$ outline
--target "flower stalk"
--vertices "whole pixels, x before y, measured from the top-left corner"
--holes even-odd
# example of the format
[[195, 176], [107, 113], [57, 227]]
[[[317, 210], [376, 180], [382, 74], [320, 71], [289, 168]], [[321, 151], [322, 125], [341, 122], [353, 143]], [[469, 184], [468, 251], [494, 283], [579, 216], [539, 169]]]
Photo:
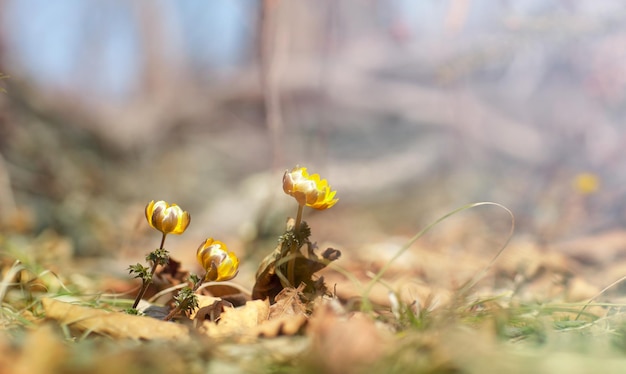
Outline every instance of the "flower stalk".
[[161, 232], [162, 236], [159, 248], [150, 253], [146, 257], [146, 261], [151, 264], [150, 269], [138, 263], [138, 264], [129, 267], [129, 274], [136, 273], [135, 278], [141, 278], [142, 284], [131, 309], [135, 311], [140, 301], [144, 296], [152, 280], [158, 265], [167, 265], [169, 261], [169, 253], [164, 247], [165, 240], [168, 234], [172, 233], [179, 235], [185, 231], [190, 222], [190, 214], [175, 204], [169, 204], [164, 201], [156, 201], [152, 200], [145, 208], [145, 212], [146, 218], [150, 226]]
[[334, 206], [339, 199], [335, 198], [336, 192], [332, 190], [326, 179], [322, 179], [318, 174], [309, 175], [306, 168], [297, 166], [290, 171], [285, 171], [283, 178], [283, 189], [285, 193], [295, 198], [298, 203], [298, 210], [293, 231], [293, 241], [290, 243], [287, 255], [290, 257], [287, 263], [287, 280], [291, 287], [297, 287], [295, 270], [296, 264], [296, 259], [300, 254], [300, 249], [304, 243], [300, 234], [300, 229], [304, 207], [307, 206], [317, 210], [324, 210]]
[[193, 310], [198, 306], [198, 302], [197, 298], [195, 294], [198, 289], [204, 282], [206, 278], [206, 273], [205, 276], [199, 279], [196, 278], [193, 288], [187, 287], [182, 288], [175, 298], [176, 306], [168, 314], [163, 320], [167, 322], [184, 310]]
[[289, 254], [290, 258], [287, 264], [287, 278], [291, 286], [295, 288], [297, 286], [295, 283], [295, 265], [296, 257], [298, 256], [302, 241], [300, 236], [300, 226], [301, 224], [304, 207], [303, 203], [298, 205], [298, 210], [293, 230], [294, 234], [294, 240], [291, 244], [289, 250]]
[[197, 248], [197, 257], [198, 261], [206, 271], [201, 279], [193, 275], [190, 279], [193, 285], [192, 287], [184, 287], [175, 298], [175, 308], [164, 318], [165, 322], [171, 319], [182, 311], [193, 311], [198, 305], [198, 301], [195, 293], [205, 281], [225, 281], [234, 278], [238, 272], [239, 260], [236, 255], [228, 250], [227, 246], [223, 242], [208, 238]]
[[[136, 309], [137, 306], [147, 290], [147, 289], [152, 282], [152, 279], [158, 265], [161, 264], [166, 265], [169, 261], [169, 256], [165, 250], [164, 245], [166, 236], [165, 232], [162, 236], [161, 242], [159, 248], [155, 251], [149, 254], [146, 258], [149, 262], [151, 258], [155, 258], [150, 262], [152, 262], [152, 266], [149, 272], [142, 276], [142, 285], [140, 290], [137, 295], [132, 307], [132, 309]], [[161, 253], [162, 255], [158, 254]]]

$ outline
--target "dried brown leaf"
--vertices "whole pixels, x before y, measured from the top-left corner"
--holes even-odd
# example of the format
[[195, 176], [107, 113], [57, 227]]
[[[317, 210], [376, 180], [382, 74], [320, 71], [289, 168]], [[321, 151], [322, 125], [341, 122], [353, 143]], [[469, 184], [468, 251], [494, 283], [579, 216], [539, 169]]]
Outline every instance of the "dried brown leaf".
[[391, 335], [386, 331], [378, 327], [370, 317], [362, 313], [354, 313], [350, 315], [341, 314], [335, 311], [330, 304], [321, 304], [314, 312], [308, 323], [307, 334], [311, 337], [313, 353], [312, 358], [312, 364], [319, 366], [319, 371], [329, 373], [344, 373], [367, 372], [366, 367], [383, 356], [390, 345]]
[[[27, 334], [24, 344], [24, 349], [16, 360], [12, 362], [12, 369], [6, 371], [17, 374], [56, 372], [67, 358], [69, 353], [66, 347], [54, 332], [51, 326], [47, 325], [43, 325]], [[1, 369], [0, 372], [5, 372]]]
[[160, 279], [163, 284], [167, 287], [180, 284], [184, 282], [188, 279], [189, 275], [189, 271], [183, 268], [181, 262], [174, 259], [175, 258], [170, 257], [167, 265], [158, 267], [155, 273], [155, 278]]
[[279, 278], [276, 274], [275, 264], [281, 257], [281, 244], [279, 243], [272, 253], [266, 256], [261, 262], [256, 274], [256, 281], [253, 288], [252, 295], [252, 299], [264, 299], [268, 298], [272, 303], [275, 297], [283, 288]]
[[600, 292], [600, 288], [596, 286], [589, 283], [587, 279], [582, 277], [576, 276], [569, 280], [566, 295], [566, 300], [570, 302], [583, 301], [588, 300], [596, 296]]
[[263, 337], [274, 337], [286, 335], [294, 335], [300, 333], [306, 325], [308, 318], [306, 314], [306, 307], [301, 301], [304, 284], [297, 289], [293, 288], [285, 288], [275, 297], [275, 303], [269, 307], [269, 314], [267, 320], [259, 325], [253, 332], [256, 336]]
[[255, 330], [256, 335], [260, 337], [270, 338], [271, 337], [296, 335], [302, 332], [307, 324], [308, 320], [307, 316], [303, 314], [297, 315], [285, 315], [265, 322], [258, 326]]
[[[298, 285], [302, 283], [306, 284], [305, 294], [308, 299], [311, 300], [318, 296], [326, 293], [326, 288], [322, 277], [314, 278], [314, 274], [326, 267], [331, 262], [337, 260], [341, 256], [341, 252], [335, 249], [329, 248], [324, 251], [321, 257], [315, 253], [316, 245], [306, 240], [297, 250], [296, 256], [293, 260], [294, 270], [294, 275], [293, 284]], [[272, 252], [264, 258], [259, 267], [256, 274], [256, 281], [252, 293], [252, 299], [264, 299], [268, 298], [273, 305], [275, 298], [285, 286], [279, 276], [281, 269], [284, 275], [287, 267], [286, 263], [277, 268], [277, 264], [284, 262], [284, 256], [292, 252], [285, 241], [281, 241]], [[286, 234], [294, 229], [294, 219], [289, 219], [287, 223], [287, 227]], [[306, 255], [301, 254], [306, 246]]]
[[250, 300], [250, 292], [239, 286], [229, 285], [231, 284], [226, 284], [219, 282], [221, 283], [212, 283], [205, 285], [200, 289], [199, 294], [202, 295], [206, 295], [215, 297], [219, 297], [224, 300], [229, 302], [236, 307], [245, 305], [246, 302]]
[[168, 339], [184, 341], [189, 339], [189, 329], [182, 325], [158, 320], [151, 318], [106, 311], [62, 302], [45, 297], [42, 301], [46, 317], [82, 331], [88, 331], [117, 338], [142, 339], [146, 340], [159, 339]]
[[234, 295], [242, 293], [242, 289], [236, 287], [228, 284], [218, 283], [212, 283], [207, 285], [203, 285], [202, 290], [202, 294], [205, 294], [216, 297], [221, 297], [230, 295]]
[[306, 313], [306, 307], [301, 301], [303, 286], [302, 284], [298, 289], [292, 288], [285, 288], [276, 296], [274, 304], [270, 306], [268, 320], [271, 320], [283, 317], [305, 315]]
[[206, 320], [211, 321], [215, 321], [219, 318], [226, 307], [232, 308], [232, 304], [221, 299], [221, 298], [209, 296], [201, 295], [197, 295], [198, 301], [198, 307], [190, 316], [191, 320], [196, 320], [199, 322]]
[[245, 307], [231, 308], [225, 307], [217, 323], [206, 321], [201, 325], [201, 332], [212, 338], [218, 339], [229, 338], [235, 339], [240, 338], [252, 337], [256, 336], [255, 329], [259, 324], [266, 320], [269, 314], [269, 302], [266, 300], [254, 300], [246, 303]]

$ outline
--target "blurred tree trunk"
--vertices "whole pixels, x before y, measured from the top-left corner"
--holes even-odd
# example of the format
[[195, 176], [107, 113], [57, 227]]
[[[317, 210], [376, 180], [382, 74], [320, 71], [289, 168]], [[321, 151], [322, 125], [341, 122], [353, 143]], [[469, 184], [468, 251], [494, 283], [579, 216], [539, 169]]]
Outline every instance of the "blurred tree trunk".
[[[9, 140], [10, 130], [10, 112], [7, 97], [7, 93], [3, 91], [6, 80], [0, 79], [0, 227], [5, 226], [12, 217], [15, 217], [17, 211], [12, 189], [10, 176], [6, 166], [3, 154]], [[7, 47], [6, 28], [0, 27], [0, 78], [8, 75], [5, 62]], [[0, 0], [0, 14], [5, 14], [6, 0]]]
[[143, 58], [141, 72], [141, 77], [139, 81], [141, 89], [141, 96], [150, 97], [161, 96], [167, 88], [166, 75], [167, 67], [165, 66], [166, 62], [164, 58], [165, 54], [163, 50], [166, 32], [163, 29], [163, 23], [160, 6], [157, 2], [142, 2], [141, 4], [137, 3], [135, 9], [139, 27], [139, 34], [140, 44], [143, 50], [142, 54]]
[[[5, 61], [4, 61], [6, 54], [6, 34], [5, 36], [6, 31], [6, 27], [0, 27], [0, 73], [6, 73], [5, 66]], [[5, 7], [6, 9], [6, 0], [0, 0], [0, 14], [6, 14]]]
[[152, 100], [160, 101], [178, 97], [177, 92], [190, 81], [187, 77], [184, 58], [185, 52], [173, 49], [183, 45], [180, 27], [177, 23], [172, 24], [177, 17], [166, 17], [167, 12], [176, 12], [175, 7], [166, 3], [151, 2], [135, 2], [134, 10], [139, 30], [139, 39], [142, 50], [142, 67], [140, 68], [141, 76], [138, 80], [140, 88], [140, 96]]
[[279, 8], [282, 4], [282, 0], [263, 0], [262, 5], [260, 8], [258, 42], [260, 74], [260, 79], [264, 102], [265, 118], [265, 124], [270, 134], [272, 153], [272, 166], [274, 170], [280, 167], [284, 162], [283, 160], [284, 156], [281, 147], [283, 135], [283, 129], [279, 91], [277, 53], [279, 49], [278, 42], [278, 36], [282, 34], [277, 31], [278, 27]]
[[[0, 155], [8, 142], [9, 134], [9, 109], [5, 90], [8, 81], [5, 79], [0, 79]], [[0, 27], [0, 78], [10, 74], [6, 67], [7, 38], [6, 35], [7, 31], [6, 27]], [[0, 14], [6, 14], [5, 9], [7, 4], [6, 0], [0, 0]]]

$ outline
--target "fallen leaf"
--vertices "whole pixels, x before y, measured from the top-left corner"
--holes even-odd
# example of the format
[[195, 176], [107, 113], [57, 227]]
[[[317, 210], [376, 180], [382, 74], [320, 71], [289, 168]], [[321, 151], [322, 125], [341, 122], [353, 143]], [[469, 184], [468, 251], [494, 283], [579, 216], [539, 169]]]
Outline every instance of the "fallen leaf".
[[600, 291], [599, 287], [595, 286], [591, 284], [585, 279], [581, 277], [576, 276], [569, 280], [568, 284], [568, 288], [566, 294], [566, 300], [569, 302], [583, 301], [588, 300], [597, 295]]
[[199, 322], [201, 322], [206, 320], [211, 321], [216, 321], [227, 306], [232, 308], [232, 304], [225, 301], [218, 297], [209, 296], [201, 295], [197, 295], [198, 301], [198, 307], [195, 311], [190, 314], [190, 319]]
[[276, 296], [274, 304], [270, 306], [268, 320], [284, 317], [304, 315], [306, 314], [306, 308], [301, 299], [304, 286], [302, 284], [298, 289], [292, 288], [285, 288]]
[[255, 328], [261, 323], [266, 320], [269, 314], [269, 300], [253, 300], [246, 303], [243, 307], [235, 308], [225, 307], [217, 323], [209, 321], [204, 321], [200, 329], [201, 333], [215, 339], [222, 339], [226, 338], [235, 339], [256, 338]]
[[314, 312], [308, 323], [307, 334], [312, 338], [312, 348], [311, 363], [317, 367], [320, 372], [331, 373], [356, 373], [367, 372], [367, 367], [375, 362], [383, 356], [390, 345], [391, 334], [387, 331], [380, 329], [370, 317], [362, 313], [355, 313], [348, 315], [339, 313], [328, 303], [320, 305]]
[[[325, 294], [327, 290], [322, 277], [313, 278], [314, 274], [323, 269], [332, 262], [340, 258], [341, 252], [333, 248], [329, 248], [322, 252], [321, 258], [314, 252], [317, 248], [316, 244], [307, 240], [297, 248], [296, 255], [293, 261], [294, 269], [294, 277], [293, 281], [294, 285], [306, 284], [305, 295], [310, 301], [318, 296]], [[271, 304], [273, 304], [277, 295], [282, 291], [285, 286], [279, 277], [280, 271], [284, 276], [287, 271], [287, 264], [284, 259], [290, 252], [287, 241], [280, 241], [275, 249], [263, 259], [256, 273], [256, 281], [252, 293], [252, 299], [269, 299]], [[291, 217], [287, 222], [285, 236], [294, 230], [294, 221]], [[306, 226], [306, 221], [301, 223]], [[306, 252], [303, 256], [302, 250]]]
[[206, 285], [203, 285], [202, 289], [203, 293], [205, 292], [211, 296], [218, 297], [237, 294], [242, 293], [241, 289], [227, 284], [217, 283], [211, 283]]
[[619, 230], [609, 231], [590, 236], [582, 237], [553, 245], [555, 251], [566, 255], [582, 264], [589, 266], [604, 266], [609, 265], [626, 256], [626, 231]]
[[303, 314], [298, 315], [289, 315], [283, 316], [264, 322], [255, 329], [255, 335], [259, 337], [272, 338], [280, 336], [289, 336], [296, 335], [302, 332], [306, 326], [309, 318]]
[[113, 312], [61, 302], [54, 299], [44, 298], [42, 302], [46, 317], [80, 331], [87, 331], [118, 338], [143, 339], [143, 340], [166, 339], [185, 341], [189, 339], [189, 329], [183, 325], [162, 321], [148, 317], [130, 315], [119, 312]]
[[171, 257], [170, 256], [168, 263], [164, 266], [158, 267], [155, 273], [155, 277], [163, 279], [168, 286], [181, 284], [181, 283], [185, 282], [189, 275], [188, 271], [183, 269], [180, 262]]
[[279, 243], [272, 253], [271, 253], [264, 258], [260, 264], [256, 274], [256, 281], [253, 287], [252, 295], [252, 299], [264, 299], [268, 298], [272, 303], [275, 297], [283, 288], [279, 278], [276, 274], [275, 264], [281, 257], [281, 250], [282, 244]]
[[19, 374], [53, 372], [58, 372], [62, 364], [69, 355], [67, 348], [54, 332], [52, 327], [48, 325], [42, 325], [42, 326], [30, 332], [27, 336], [23, 346], [24, 348], [19, 357], [13, 364], [13, 368], [9, 372]]

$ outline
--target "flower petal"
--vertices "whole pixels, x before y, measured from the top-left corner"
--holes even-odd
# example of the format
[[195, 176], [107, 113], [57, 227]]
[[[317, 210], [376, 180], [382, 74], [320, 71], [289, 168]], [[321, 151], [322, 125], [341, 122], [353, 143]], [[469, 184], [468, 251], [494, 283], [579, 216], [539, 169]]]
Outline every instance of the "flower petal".
[[190, 214], [175, 204], [170, 205], [164, 201], [159, 201], [155, 202], [154, 200], [147, 204], [145, 211], [146, 217], [150, 226], [160, 231], [165, 234], [173, 233], [178, 235], [183, 233], [187, 228], [190, 222]]
[[239, 260], [235, 254], [229, 251], [226, 245], [222, 242], [213, 240], [212, 238], [207, 238], [200, 246], [197, 251], [197, 257], [199, 262], [206, 271], [205, 278], [208, 281], [223, 281], [231, 279], [238, 274]]
[[331, 207], [339, 200], [334, 198], [337, 192], [332, 190], [327, 180], [321, 178], [319, 174], [315, 174], [309, 175], [305, 167], [296, 167], [289, 171], [285, 171], [283, 178], [283, 189], [285, 193], [295, 198], [299, 205], [305, 205], [320, 210], [326, 209]]

